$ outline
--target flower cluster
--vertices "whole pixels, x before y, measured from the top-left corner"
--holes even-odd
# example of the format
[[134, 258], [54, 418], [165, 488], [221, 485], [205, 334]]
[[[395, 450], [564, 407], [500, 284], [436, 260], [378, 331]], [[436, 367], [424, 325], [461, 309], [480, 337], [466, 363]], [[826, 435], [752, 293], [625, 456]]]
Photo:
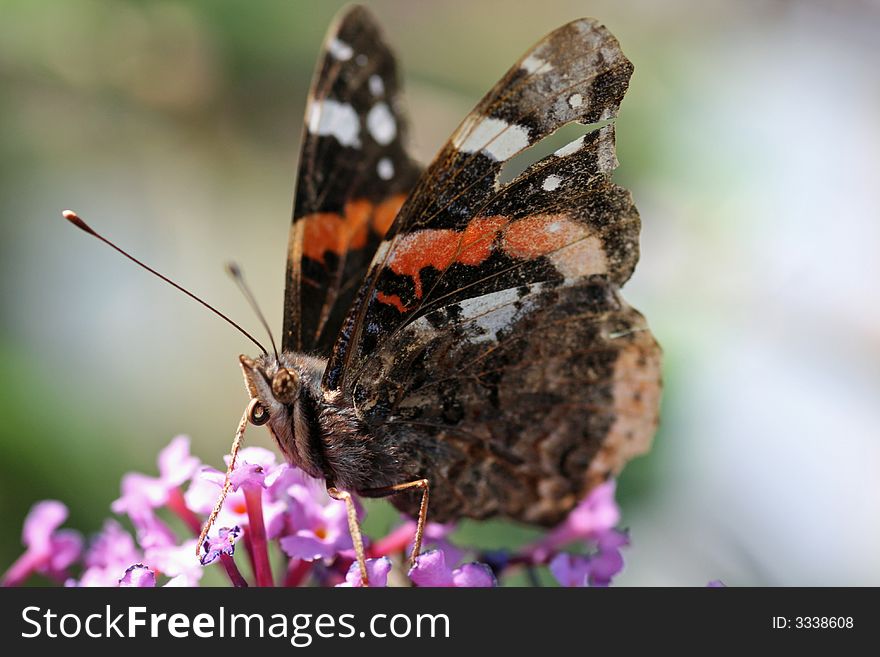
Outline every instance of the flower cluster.
[[[105, 520], [102, 530], [87, 542], [77, 531], [61, 528], [69, 512], [60, 501], [37, 502], [26, 518], [23, 530], [24, 552], [1, 578], [4, 586], [19, 585], [35, 572], [67, 586], [197, 586], [208, 568], [221, 567], [233, 586], [363, 586], [361, 572], [356, 561], [344, 502], [330, 498], [321, 482], [286, 463], [278, 463], [273, 453], [258, 447], [242, 448], [230, 477], [231, 489], [200, 554], [196, 556], [197, 537], [225, 481], [225, 473], [205, 466], [190, 451], [189, 439], [179, 435], [158, 454], [158, 478], [134, 472], [123, 476], [120, 497], [110, 505], [117, 517]], [[424, 540], [426, 548], [411, 567], [406, 558], [414, 539], [416, 524], [408, 518], [386, 535], [366, 543], [369, 586], [406, 585], [425, 587], [493, 587], [520, 568], [533, 576], [536, 569], [544, 566], [562, 586], [607, 586], [624, 565], [620, 550], [630, 542], [626, 533], [616, 529], [621, 514], [614, 498], [615, 484], [612, 480], [596, 488], [562, 523], [537, 542], [513, 553], [480, 554], [453, 544], [454, 525], [427, 524]]]

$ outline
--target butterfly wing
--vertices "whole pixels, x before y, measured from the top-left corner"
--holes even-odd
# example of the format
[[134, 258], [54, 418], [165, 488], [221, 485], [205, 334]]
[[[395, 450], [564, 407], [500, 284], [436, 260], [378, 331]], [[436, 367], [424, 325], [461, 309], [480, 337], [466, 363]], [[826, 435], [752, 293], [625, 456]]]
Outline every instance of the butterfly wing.
[[395, 60], [367, 9], [357, 6], [346, 11], [329, 30], [308, 97], [289, 246], [284, 307], [283, 349], [327, 354], [376, 249], [421, 170], [409, 157], [404, 146], [408, 124], [402, 108]]
[[[532, 523], [556, 525], [588, 490], [618, 472], [629, 459], [648, 450], [657, 424], [660, 392], [660, 351], [642, 316], [624, 303], [610, 280], [600, 275], [560, 284], [538, 283], [507, 289], [444, 306], [408, 324], [380, 348], [381, 357], [371, 358], [351, 390], [358, 412], [371, 425], [371, 430], [399, 453], [401, 481], [427, 478], [431, 483], [431, 518], [443, 522], [463, 517], [481, 518], [498, 514]], [[402, 510], [416, 515], [419, 499], [412, 495], [393, 500]]]
[[572, 121], [587, 125], [614, 118], [633, 69], [611, 34], [595, 21], [585, 19], [568, 24], [545, 37], [506, 74], [465, 119], [418, 182], [378, 250], [336, 344], [323, 380], [327, 389], [341, 389], [393, 331], [442, 304], [532, 282], [601, 273], [619, 286], [630, 276], [638, 257], [639, 218], [628, 192], [609, 181], [615, 165], [613, 123], [606, 124], [530, 167], [506, 185], [499, 180], [505, 162]]
[[[527, 53], [476, 106], [426, 171], [381, 244], [336, 343], [324, 377], [325, 389], [350, 393], [360, 417], [389, 444], [398, 445], [403, 478], [428, 477], [432, 482], [431, 512], [434, 519], [500, 514], [537, 523], [556, 523], [588, 488], [619, 470], [628, 458], [647, 449], [656, 427], [660, 388], [659, 349], [640, 315], [621, 300], [617, 289], [630, 277], [638, 258], [639, 218], [629, 192], [610, 182], [616, 164], [613, 122], [633, 68], [614, 37], [594, 20], [578, 20], [552, 32]], [[599, 126], [534, 164], [506, 184], [501, 175], [505, 162], [570, 122]], [[415, 499], [402, 497], [395, 503], [412, 512]]]

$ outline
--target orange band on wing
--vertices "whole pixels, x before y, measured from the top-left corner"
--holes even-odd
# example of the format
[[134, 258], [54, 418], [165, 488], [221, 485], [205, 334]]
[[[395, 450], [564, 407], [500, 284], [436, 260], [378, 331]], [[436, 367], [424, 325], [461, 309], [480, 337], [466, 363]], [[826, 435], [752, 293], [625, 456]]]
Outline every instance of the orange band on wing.
[[401, 194], [390, 197], [375, 206], [365, 198], [352, 200], [345, 204], [344, 214], [321, 212], [307, 215], [301, 220], [305, 222], [303, 245], [303, 256], [322, 263], [327, 252], [340, 256], [344, 255], [347, 251], [361, 249], [366, 245], [368, 232], [371, 228], [380, 237], [384, 236], [406, 199], [406, 195]]
[[[448, 229], [423, 229], [401, 236], [394, 246], [387, 263], [395, 274], [409, 277], [413, 280], [415, 298], [421, 299], [424, 293], [421, 271], [429, 266], [442, 273], [453, 264], [479, 265], [490, 256], [500, 233], [500, 247], [506, 255], [519, 260], [529, 260], [548, 255], [556, 267], [566, 276], [582, 276], [606, 271], [605, 257], [601, 242], [583, 225], [563, 214], [553, 215], [548, 214], [525, 217], [512, 222], [504, 216], [479, 217], [471, 220], [463, 231]], [[392, 305], [402, 312], [406, 312], [407, 308], [398, 295], [389, 295], [379, 292], [376, 297], [379, 302]]]
[[349, 250], [363, 248], [366, 243], [368, 223], [372, 213], [372, 204], [365, 199], [349, 201], [345, 207], [345, 214], [329, 213], [314, 213], [303, 218], [305, 225], [303, 243], [303, 255], [311, 259], [323, 263], [326, 251], [340, 256]]
[[405, 194], [400, 194], [392, 196], [378, 204], [375, 208], [372, 220], [372, 230], [381, 237], [385, 235], [396, 217], [407, 197]]
[[498, 216], [473, 219], [463, 232], [447, 229], [423, 229], [403, 236], [395, 246], [389, 261], [389, 266], [396, 274], [408, 276], [413, 279], [416, 297], [421, 299], [423, 292], [420, 271], [429, 266], [442, 272], [455, 263], [470, 265], [478, 265], [490, 256], [495, 235], [507, 224], [508, 219]]
[[536, 215], [521, 219], [511, 224], [503, 234], [502, 245], [505, 252], [512, 257], [519, 259], [530, 259], [542, 256], [555, 251], [583, 236], [586, 231], [582, 226], [570, 220], [565, 215]]

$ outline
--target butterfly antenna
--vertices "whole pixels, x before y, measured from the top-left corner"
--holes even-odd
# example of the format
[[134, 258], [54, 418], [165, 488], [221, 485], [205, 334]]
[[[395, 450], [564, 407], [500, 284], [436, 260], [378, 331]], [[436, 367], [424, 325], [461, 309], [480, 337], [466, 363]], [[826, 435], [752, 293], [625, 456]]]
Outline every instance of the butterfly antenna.
[[246, 281], [240, 268], [236, 263], [231, 262], [226, 265], [227, 273], [231, 276], [260, 320], [268, 335], [273, 348], [276, 361], [280, 363], [280, 359], [275, 341], [270, 327]]
[[267, 350], [254, 337], [238, 324], [224, 314], [191, 292], [134, 257], [94, 230], [76, 213], [70, 210], [64, 210], [61, 215], [76, 227], [100, 240], [127, 258], [196, 301], [237, 329], [241, 333], [254, 343], [264, 354], [268, 355]]

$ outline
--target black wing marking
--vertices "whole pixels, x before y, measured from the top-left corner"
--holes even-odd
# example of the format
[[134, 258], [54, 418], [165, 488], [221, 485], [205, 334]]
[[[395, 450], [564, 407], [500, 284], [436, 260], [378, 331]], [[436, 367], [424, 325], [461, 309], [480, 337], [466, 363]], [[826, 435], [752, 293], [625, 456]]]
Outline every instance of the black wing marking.
[[407, 123], [403, 110], [395, 60], [368, 10], [357, 6], [346, 11], [329, 30], [313, 81], [307, 104], [289, 245], [284, 307], [283, 350], [328, 353], [377, 247], [421, 171], [405, 151]]

